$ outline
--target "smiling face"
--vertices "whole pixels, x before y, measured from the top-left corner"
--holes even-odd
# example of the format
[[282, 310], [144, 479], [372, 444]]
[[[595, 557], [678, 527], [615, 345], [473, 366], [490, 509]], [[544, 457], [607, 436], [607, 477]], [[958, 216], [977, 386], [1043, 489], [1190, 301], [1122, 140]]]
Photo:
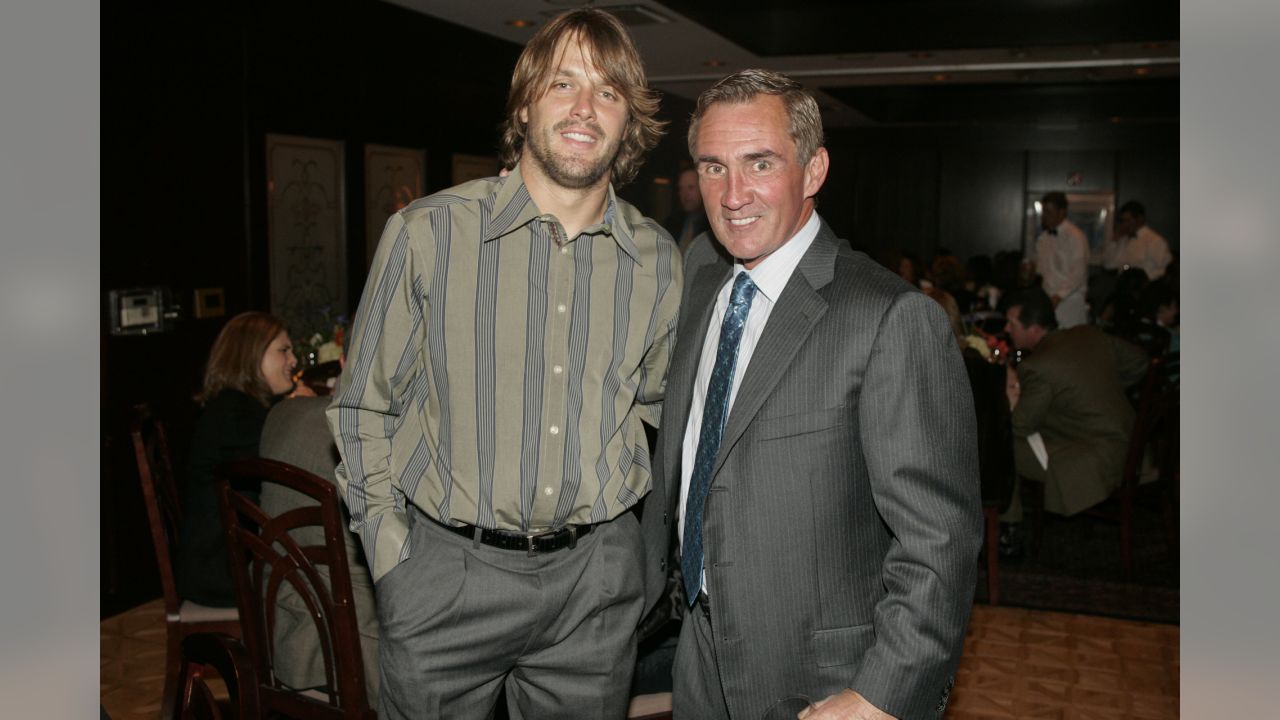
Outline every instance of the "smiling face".
[[805, 162], [798, 161], [796, 145], [789, 132], [790, 122], [784, 103], [778, 96], [761, 94], [744, 103], [722, 102], [711, 105], [700, 120], [695, 143], [695, 155], [704, 207], [717, 238], [731, 255], [751, 269], [787, 242], [804, 225], [813, 209], [813, 198], [824, 182], [828, 166], [827, 151], [821, 147]]
[[271, 342], [262, 358], [260, 368], [263, 379], [273, 395], [282, 395], [291, 391], [294, 386], [293, 373], [299, 361], [293, 351], [290, 339], [286, 332], [281, 332]]
[[527, 124], [527, 136], [520, 161], [531, 166], [533, 172], [543, 174], [555, 184], [568, 189], [583, 189], [608, 182], [611, 166], [618, 152], [628, 117], [627, 103], [598, 71], [588, 48], [579, 42], [577, 36], [566, 36], [556, 46], [557, 67], [546, 80], [546, 85], [537, 101], [519, 111], [519, 120]]

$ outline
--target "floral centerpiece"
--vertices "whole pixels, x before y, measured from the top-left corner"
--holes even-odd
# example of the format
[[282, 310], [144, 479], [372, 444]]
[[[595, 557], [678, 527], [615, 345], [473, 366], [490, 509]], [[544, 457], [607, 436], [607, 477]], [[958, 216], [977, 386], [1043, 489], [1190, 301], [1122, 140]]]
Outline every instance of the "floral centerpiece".
[[338, 360], [342, 354], [345, 341], [346, 321], [345, 315], [339, 315], [331, 319], [328, 306], [320, 308], [321, 320], [311, 326], [320, 328], [307, 337], [300, 338], [295, 341], [295, 350], [301, 366], [308, 367]]
[[995, 334], [986, 332], [975, 325], [965, 337], [965, 341], [968, 347], [972, 347], [987, 361], [1003, 364], [1010, 356], [1010, 349], [1006, 341]]

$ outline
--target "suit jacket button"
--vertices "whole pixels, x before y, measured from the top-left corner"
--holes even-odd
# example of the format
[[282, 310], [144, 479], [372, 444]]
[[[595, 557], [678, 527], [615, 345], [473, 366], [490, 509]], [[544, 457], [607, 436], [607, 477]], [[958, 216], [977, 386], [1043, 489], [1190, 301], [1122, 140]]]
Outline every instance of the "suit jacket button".
[[664, 511], [663, 520], [665, 526], [668, 522], [668, 513]]
[[665, 571], [667, 565], [666, 560], [661, 560], [660, 563], [660, 570], [661, 570]]

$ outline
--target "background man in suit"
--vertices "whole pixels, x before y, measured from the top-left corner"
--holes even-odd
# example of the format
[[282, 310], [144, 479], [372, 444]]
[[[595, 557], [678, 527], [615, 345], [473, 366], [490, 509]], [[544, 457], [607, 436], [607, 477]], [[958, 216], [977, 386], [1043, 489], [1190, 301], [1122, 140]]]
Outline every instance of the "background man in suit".
[[[1059, 330], [1051, 300], [1038, 288], [1028, 289], [1009, 299], [1006, 330], [1016, 348], [1033, 352], [1010, 374], [1009, 395], [1015, 439], [1015, 464], [1020, 477], [1045, 483], [1045, 510], [1070, 516], [1105, 500], [1119, 483], [1135, 413], [1124, 389], [1142, 379], [1149, 362], [1141, 348], [1090, 325]], [[1020, 494], [1015, 490], [1013, 502], [1002, 518], [1008, 524], [1021, 520]]]
[[677, 719], [758, 718], [778, 702], [800, 694], [818, 702], [807, 718], [934, 717], [944, 709], [971, 606], [981, 525], [974, 412], [964, 366], [945, 314], [934, 302], [835, 236], [814, 211], [814, 197], [825, 180], [828, 164], [817, 103], [799, 84], [778, 73], [748, 69], [724, 79], [700, 97], [688, 134], [717, 248], [708, 233], [695, 241], [686, 257], [686, 287], [658, 445], [656, 483], [643, 521], [656, 527], [655, 499], [666, 497], [669, 517], [678, 517], [681, 569], [688, 605], [674, 669], [674, 708]]
[[[260, 456], [288, 463], [336, 483], [334, 470], [340, 459], [324, 413], [331, 399], [327, 397], [310, 397], [287, 400], [276, 404], [267, 417], [260, 442]], [[275, 647], [275, 670], [281, 681], [293, 688], [304, 689], [319, 687], [326, 683], [319, 636], [305, 603], [286, 585], [279, 594], [273, 640]], [[372, 580], [357, 536], [349, 532], [344, 536], [357, 618], [368, 698], [371, 706], [377, 707], [379, 683], [378, 652], [378, 627]], [[313, 502], [306, 496], [273, 483], [265, 483], [260, 501], [264, 511], [273, 516]], [[313, 527], [293, 532], [294, 538], [304, 545], [323, 545], [323, 528]], [[321, 566], [319, 571], [327, 577], [327, 566]], [[345, 519], [347, 511], [344, 503], [342, 510]]]
[[693, 168], [686, 168], [679, 173], [677, 180], [677, 199], [679, 208], [671, 213], [664, 226], [676, 241], [682, 253], [687, 251], [694, 238], [709, 228], [698, 185], [697, 171]]

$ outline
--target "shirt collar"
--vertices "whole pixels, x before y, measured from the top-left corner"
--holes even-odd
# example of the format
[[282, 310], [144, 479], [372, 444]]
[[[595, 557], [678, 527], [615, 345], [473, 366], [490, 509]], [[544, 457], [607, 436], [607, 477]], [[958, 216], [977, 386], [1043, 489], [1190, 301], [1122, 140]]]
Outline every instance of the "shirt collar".
[[748, 272], [757, 289], [772, 303], [776, 303], [794, 271], [816, 237], [821, 223], [815, 209], [807, 221], [794, 236], [749, 271], [739, 262], [734, 262], [734, 270], [730, 280], [735, 280], [739, 272]]
[[[523, 180], [519, 162], [505, 178], [500, 179], [495, 193], [491, 196], [492, 208], [489, 225], [482, 228], [481, 235], [484, 242], [496, 239], [535, 220], [549, 220], [551, 215], [541, 213], [533, 201]], [[604, 234], [609, 236], [638, 264], [642, 264], [639, 250], [634, 241], [634, 229], [621, 211], [612, 183], [607, 186], [607, 201], [603, 221], [583, 229], [582, 234]]]

